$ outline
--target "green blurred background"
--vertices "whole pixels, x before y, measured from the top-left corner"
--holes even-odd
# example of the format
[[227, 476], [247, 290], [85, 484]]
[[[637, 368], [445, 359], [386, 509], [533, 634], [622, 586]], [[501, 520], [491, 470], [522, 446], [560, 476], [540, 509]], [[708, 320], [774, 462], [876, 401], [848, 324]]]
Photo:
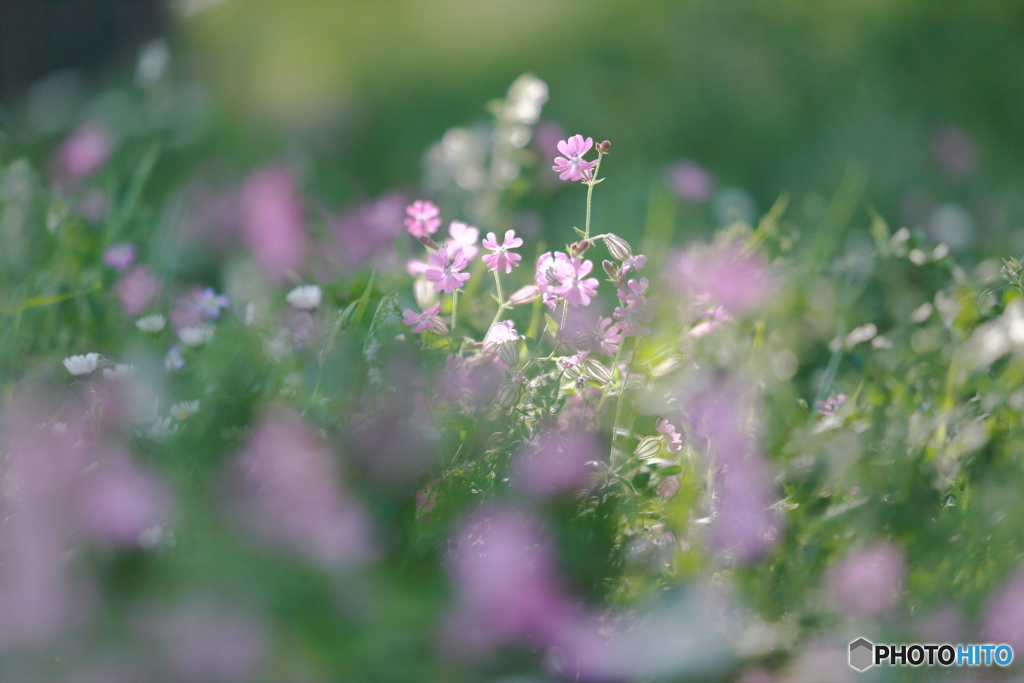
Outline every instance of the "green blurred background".
[[[172, 3], [52, 3], [67, 12], [135, 13], [137, 20], [102, 24], [110, 47], [104, 54], [66, 51], [65, 64], [40, 56], [50, 69], [88, 67], [95, 83], [130, 79], [132, 45], [154, 32], [168, 34], [175, 78], [205, 82], [214, 93], [213, 128], [190, 153], [230, 159], [241, 168], [281, 157], [303, 160], [307, 187], [333, 208], [397, 188], [415, 192], [421, 180], [423, 152], [450, 127], [484, 120], [486, 101], [503, 95], [516, 76], [529, 71], [548, 82], [551, 97], [543, 115], [566, 130], [613, 141], [607, 182], [596, 195], [597, 229], [614, 229], [628, 236], [640, 231], [652, 186], [662, 184], [668, 163], [692, 157], [714, 174], [719, 187], [738, 187], [750, 193], [760, 213], [781, 193], [790, 193], [805, 225], [814, 225], [830, 195], [851, 166], [868, 179], [864, 196], [893, 225], [926, 226], [933, 208], [952, 202], [967, 211], [974, 230], [963, 250], [1024, 249], [1020, 234], [1024, 100], [1024, 3], [905, 0], [730, 2], [705, 1], [423, 0], [350, 1], [180, 0]], [[25, 17], [52, 4], [12, 1], [6, 8], [4, 89], [8, 119], [13, 118], [33, 60], [11, 61], [19, 4]], [[936, 136], [953, 124], [966, 134], [977, 150], [974, 172], [952, 175], [942, 169], [931, 149]], [[579, 197], [550, 192], [537, 208], [548, 223], [579, 222]], [[692, 231], [717, 226], [713, 208], [682, 204], [678, 224]], [[38, 22], [39, 36], [21, 50], [45, 52], [47, 24]]]

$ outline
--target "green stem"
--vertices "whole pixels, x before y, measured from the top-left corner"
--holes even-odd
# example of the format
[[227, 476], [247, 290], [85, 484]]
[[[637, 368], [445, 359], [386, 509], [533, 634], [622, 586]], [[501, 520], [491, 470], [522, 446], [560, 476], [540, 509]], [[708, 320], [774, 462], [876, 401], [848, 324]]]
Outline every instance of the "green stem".
[[452, 306], [452, 312], [451, 327], [449, 335], [449, 345], [453, 347], [455, 335], [455, 330], [457, 322], [457, 301], [458, 289], [453, 289], [452, 294], [453, 299]]
[[613, 426], [609, 464], [610, 469], [615, 454], [623, 403], [622, 397], [630, 374], [632, 365], [637, 355], [640, 339], [639, 337], [634, 337], [634, 347], [625, 374], [620, 379], [620, 387], [616, 398], [617, 402], [615, 422]]
[[495, 270], [494, 274], [497, 291], [497, 295], [499, 300], [499, 306], [494, 318], [492, 321], [491, 326], [492, 328], [500, 319], [502, 314], [506, 307], [505, 302], [500, 283], [500, 278], [497, 270]]
[[586, 219], [584, 239], [589, 239], [591, 219], [591, 204], [593, 189], [596, 182], [603, 154], [599, 152], [597, 163], [592, 173], [591, 180], [587, 183], [588, 187], [586, 211]]

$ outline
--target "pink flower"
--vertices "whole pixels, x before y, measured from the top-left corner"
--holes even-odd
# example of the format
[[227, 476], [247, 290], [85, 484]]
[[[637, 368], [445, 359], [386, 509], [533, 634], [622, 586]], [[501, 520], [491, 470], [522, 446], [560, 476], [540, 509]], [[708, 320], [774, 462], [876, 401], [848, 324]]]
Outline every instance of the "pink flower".
[[406, 208], [407, 217], [404, 222], [410, 234], [417, 237], [435, 233], [441, 223], [439, 208], [429, 201], [417, 200]]
[[479, 247], [475, 246], [479, 237], [479, 229], [462, 222], [456, 221], [451, 221], [449, 228], [449, 232], [450, 238], [446, 245], [450, 252], [454, 253], [461, 250], [467, 260], [472, 260], [479, 251]]
[[901, 585], [904, 573], [904, 559], [902, 551], [891, 543], [880, 541], [868, 547], [850, 552], [833, 570], [827, 581], [829, 594], [836, 605], [849, 613], [866, 617], [877, 617], [889, 612], [899, 603], [901, 596]]
[[203, 595], [192, 595], [181, 604], [169, 609], [165, 607], [144, 615], [141, 625], [145, 630], [153, 632], [165, 653], [172, 670], [181, 680], [226, 682], [250, 680], [257, 677], [271, 644], [267, 626], [258, 616], [240, 611], [213, 596]]
[[715, 188], [715, 181], [709, 172], [694, 161], [685, 159], [672, 166], [669, 170], [670, 183], [677, 196], [689, 202], [703, 202], [710, 198]]
[[137, 255], [137, 249], [135, 245], [130, 243], [110, 245], [103, 253], [103, 262], [107, 267], [120, 272], [124, 272], [128, 270], [134, 262]]
[[456, 537], [457, 545], [449, 567], [455, 588], [456, 604], [447, 621], [447, 638], [453, 646], [479, 656], [486, 656], [499, 644], [510, 641], [547, 645], [554, 644], [571, 625], [574, 614], [570, 603], [558, 586], [550, 542], [540, 535], [535, 522], [508, 508], [483, 509], [462, 523]]
[[453, 402], [471, 396], [473, 385], [469, 376], [469, 370], [465, 365], [464, 359], [451, 354], [447, 356], [445, 370], [435, 379], [434, 394], [442, 400]]
[[421, 313], [417, 313], [411, 309], [407, 309], [403, 311], [404, 318], [402, 322], [405, 325], [412, 326], [412, 333], [421, 333], [429, 329], [437, 335], [447, 335], [447, 328], [438, 316], [440, 305], [440, 301], [426, 310]]
[[845, 405], [847, 398], [845, 394], [841, 394], [829, 396], [826, 400], [816, 402], [816, 408], [821, 415], [829, 417], [834, 417], [838, 411]]
[[566, 140], [558, 142], [557, 147], [559, 152], [566, 157], [559, 156], [554, 159], [555, 164], [551, 169], [560, 174], [559, 178], [564, 181], [568, 180], [577, 181], [590, 178], [590, 171], [597, 165], [597, 161], [587, 161], [581, 158], [594, 146], [592, 138], [584, 138], [578, 134]]
[[1024, 647], [1024, 573], [1019, 571], [1014, 575], [1009, 577], [998, 591], [990, 598], [982, 619], [982, 634], [987, 640], [983, 642], [1005, 643], [1011, 645], [1016, 651]]
[[612, 319], [607, 317], [599, 317], [597, 323], [595, 334], [595, 343], [598, 347], [601, 353], [609, 356], [613, 356], [618, 352], [619, 346], [622, 343], [623, 337], [618, 326], [612, 323]]
[[618, 321], [623, 336], [637, 336], [649, 334], [650, 330], [645, 325], [653, 320], [655, 313], [654, 307], [660, 297], [645, 297], [649, 284], [647, 278], [642, 278], [638, 281], [631, 278], [626, 284], [617, 284], [617, 292], [620, 300], [624, 305], [613, 310], [613, 318]]
[[194, 294], [195, 301], [194, 306], [197, 313], [207, 320], [212, 320], [216, 319], [220, 316], [222, 309], [226, 309], [229, 305], [229, 299], [224, 295], [218, 295], [212, 287], [208, 287]]
[[146, 266], [137, 266], [120, 280], [116, 286], [116, 291], [121, 302], [123, 308], [128, 315], [133, 316], [142, 313], [158, 294], [160, 289], [159, 281], [154, 277]]
[[775, 501], [774, 491], [770, 474], [759, 453], [748, 457], [727, 462], [722, 466], [718, 474], [718, 497], [716, 513], [712, 521], [711, 530], [712, 543], [717, 550], [733, 555], [738, 562], [751, 562], [756, 560], [776, 542], [779, 522], [778, 515], [772, 506]]
[[470, 278], [470, 274], [459, 272], [467, 266], [467, 257], [460, 251], [455, 252], [453, 256], [453, 262], [449, 263], [449, 254], [446, 248], [441, 247], [436, 254], [431, 254], [428, 259], [433, 268], [426, 270], [425, 275], [426, 279], [434, 283], [433, 288], [437, 292], [451, 293], [454, 289], [461, 288], [465, 282]]
[[683, 446], [681, 435], [676, 432], [676, 428], [665, 419], [657, 421], [656, 427], [657, 431], [665, 435], [666, 439], [666, 449], [671, 453], [677, 453], [681, 451]]
[[254, 535], [272, 544], [297, 550], [313, 561], [326, 567], [362, 563], [372, 555], [369, 519], [362, 507], [338, 486], [337, 458], [309, 429], [300, 417], [290, 412], [279, 410], [260, 421], [238, 460], [238, 465], [245, 478], [245, 489], [237, 510], [240, 521]]
[[555, 307], [554, 299], [559, 297], [556, 288], [560, 287], [567, 277], [570, 277], [571, 268], [569, 257], [564, 252], [546, 252], [538, 259], [535, 280], [544, 302], [550, 309]]
[[569, 262], [569, 269], [559, 274], [560, 284], [554, 288], [554, 292], [566, 299], [573, 307], [588, 306], [592, 298], [596, 296], [598, 283], [596, 278], [586, 278], [593, 268], [593, 263], [589, 260], [582, 260], [575, 256]]
[[108, 459], [82, 479], [78, 495], [78, 507], [79, 519], [86, 529], [101, 541], [124, 545], [144, 545], [143, 531], [167, 523], [171, 507], [171, 495], [161, 479], [136, 464], [127, 455], [119, 454]]
[[284, 283], [290, 276], [303, 267], [306, 257], [306, 232], [298, 188], [290, 173], [282, 167], [269, 167], [256, 170], [249, 175], [244, 184], [241, 197], [241, 222], [246, 242], [267, 276], [279, 284]]
[[593, 463], [602, 457], [602, 452], [591, 438], [587, 436], [565, 438], [559, 434], [549, 434], [541, 438], [537, 447], [529, 447], [521, 454], [513, 465], [518, 485], [528, 494], [536, 496], [551, 496], [585, 486], [590, 475], [594, 472]]
[[522, 257], [508, 250], [522, 246], [523, 240], [515, 236], [514, 230], [508, 230], [505, 234], [503, 243], [499, 245], [493, 232], [489, 233], [483, 242], [483, 247], [495, 253], [482, 256], [482, 260], [486, 263], [489, 269], [496, 272], [504, 268], [507, 275], [511, 272], [513, 267], [517, 266]]
[[708, 296], [713, 303], [723, 305], [732, 316], [742, 317], [752, 313], [766, 304], [771, 298], [774, 288], [773, 276], [758, 254], [745, 254], [741, 246], [733, 244], [714, 254], [700, 254], [690, 251], [678, 255], [671, 264], [667, 274], [669, 279], [684, 290], [690, 297], [698, 300]]
[[373, 201], [366, 202], [339, 216], [327, 217], [327, 224], [335, 240], [325, 239], [317, 248], [324, 279], [334, 279], [338, 274], [347, 273], [370, 262], [380, 269], [394, 252], [394, 239], [402, 233], [402, 221], [405, 214], [405, 200], [398, 192], [391, 192]]
[[85, 124], [76, 129], [65, 142], [60, 151], [59, 158], [62, 166], [73, 177], [79, 179], [91, 176], [106, 162], [112, 149], [112, 142], [109, 135], [103, 127], [95, 124]]
[[628, 256], [623, 262], [623, 266], [620, 272], [620, 276], [624, 277], [631, 271], [639, 271], [646, 265], [647, 257], [641, 254]]
[[519, 336], [514, 326], [514, 322], [510, 320], [504, 320], [496, 323], [490, 327], [483, 341], [484, 347], [493, 346], [505, 342], [513, 342], [518, 340]]

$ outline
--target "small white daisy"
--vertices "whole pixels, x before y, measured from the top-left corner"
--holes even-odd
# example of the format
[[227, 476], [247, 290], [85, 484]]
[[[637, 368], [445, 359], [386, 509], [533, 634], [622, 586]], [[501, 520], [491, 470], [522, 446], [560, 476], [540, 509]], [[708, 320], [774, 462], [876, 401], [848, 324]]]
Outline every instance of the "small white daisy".
[[152, 314], [141, 318], [136, 321], [136, 326], [140, 331], [152, 333], [156, 333], [162, 331], [166, 325], [166, 318], [161, 314]]
[[199, 346], [210, 341], [214, 334], [215, 329], [212, 325], [206, 324], [197, 325], [197, 326], [182, 328], [178, 333], [181, 340], [185, 345], [192, 347]]
[[317, 285], [310, 285], [306, 286], [300, 286], [293, 289], [286, 295], [286, 301], [291, 305], [297, 308], [305, 310], [309, 310], [317, 308], [320, 304], [322, 300], [322, 289]]
[[170, 414], [179, 421], [183, 421], [189, 416], [195, 414], [199, 411], [200, 404], [199, 400], [193, 400], [176, 403], [170, 407]]
[[103, 368], [103, 375], [105, 379], [116, 381], [130, 379], [134, 377], [137, 371], [137, 366], [129, 364], [116, 364], [112, 367]]
[[77, 376], [90, 374], [96, 369], [100, 356], [96, 353], [89, 353], [84, 355], [76, 355], [63, 359], [63, 364], [70, 373]]

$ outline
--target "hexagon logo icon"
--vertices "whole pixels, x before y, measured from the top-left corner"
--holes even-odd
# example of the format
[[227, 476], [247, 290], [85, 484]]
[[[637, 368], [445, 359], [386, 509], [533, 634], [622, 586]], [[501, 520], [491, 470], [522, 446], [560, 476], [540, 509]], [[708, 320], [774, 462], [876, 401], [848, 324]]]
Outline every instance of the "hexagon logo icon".
[[873, 644], [862, 637], [850, 643], [849, 649], [849, 662], [850, 666], [857, 670], [862, 672], [873, 665]]

